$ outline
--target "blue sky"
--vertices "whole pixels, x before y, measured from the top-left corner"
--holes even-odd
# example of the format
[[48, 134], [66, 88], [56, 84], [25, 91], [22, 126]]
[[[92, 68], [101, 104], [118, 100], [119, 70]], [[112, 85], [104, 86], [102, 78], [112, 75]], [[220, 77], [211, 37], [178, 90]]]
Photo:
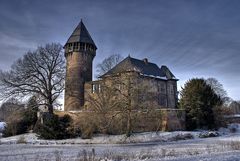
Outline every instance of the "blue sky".
[[112, 54], [120, 54], [124, 56], [130, 55], [140, 59], [147, 57], [150, 61], [160, 65], [167, 65], [180, 80], [179, 87], [183, 85], [186, 80], [196, 77], [202, 77], [204, 78], [213, 77], [219, 80], [227, 91], [230, 97], [236, 100], [240, 100], [239, 90], [240, 72], [240, 1], [236, 0], [138, 0], [123, 0], [119, 1], [109, 0], [40, 0], [25, 0], [21, 1], [17, 0], [1, 0], [0, 5], [0, 68], [6, 70], [10, 68], [11, 64], [29, 50], [34, 50], [40, 45], [53, 42], [58, 42], [64, 45], [73, 30], [82, 18], [98, 48], [94, 62], [94, 66], [108, 56]]

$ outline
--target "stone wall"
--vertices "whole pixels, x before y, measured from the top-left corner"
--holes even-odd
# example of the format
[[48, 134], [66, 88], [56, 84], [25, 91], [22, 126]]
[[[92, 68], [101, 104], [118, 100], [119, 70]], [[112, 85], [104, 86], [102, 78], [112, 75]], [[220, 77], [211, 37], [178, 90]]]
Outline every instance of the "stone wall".
[[131, 87], [129, 88], [134, 88], [135, 92], [137, 90], [140, 92], [137, 92], [138, 96], [138, 100], [134, 100], [138, 103], [145, 102], [149, 102], [149, 106], [159, 108], [176, 108], [178, 100], [177, 95], [178, 93], [177, 88], [177, 84], [176, 80], [167, 80], [148, 77], [140, 75], [136, 72], [130, 72], [126, 73], [121, 73], [116, 76], [107, 77], [97, 81], [87, 82], [85, 84], [85, 104], [87, 104], [87, 95], [97, 95], [99, 91], [98, 90], [102, 88], [99, 86], [108, 86], [111, 88], [115, 88], [122, 91], [122, 92], [126, 94], [127, 90], [126, 83], [127, 85], [127, 79], [131, 79]]
[[[168, 131], [185, 130], [185, 111], [181, 110], [173, 109], [159, 109], [161, 110], [143, 111], [136, 111], [132, 112], [132, 126], [133, 132], [138, 132], [159, 131]], [[87, 126], [92, 126], [95, 128], [95, 132], [99, 132], [100, 131], [97, 126], [99, 122], [99, 118], [100, 114], [96, 112], [84, 111], [80, 111], [82, 112], [57, 112], [55, 113], [61, 116], [65, 114], [69, 114], [74, 121], [73, 120], [75, 126], [80, 126], [85, 123], [90, 125]], [[108, 113], [110, 114], [104, 115], [107, 122], [111, 121], [111, 125], [108, 130], [108, 133], [115, 134], [121, 134], [125, 133], [126, 129], [126, 115], [123, 114], [115, 115], [112, 113]], [[114, 115], [116, 117], [111, 117]], [[75, 127], [78, 128], [82, 128], [80, 127]]]

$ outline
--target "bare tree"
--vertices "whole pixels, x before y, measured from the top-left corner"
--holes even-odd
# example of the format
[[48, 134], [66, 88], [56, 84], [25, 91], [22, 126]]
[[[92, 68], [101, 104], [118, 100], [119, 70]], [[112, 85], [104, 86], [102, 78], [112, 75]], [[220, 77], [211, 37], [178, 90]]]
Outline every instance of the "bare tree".
[[148, 90], [150, 87], [139, 79], [139, 75], [135, 73], [127, 73], [120, 77], [113, 77], [106, 80], [104, 79], [99, 81], [98, 87], [96, 89], [93, 94], [87, 96], [87, 102], [89, 103], [89, 107], [91, 111], [97, 112], [96, 116], [101, 118], [99, 122], [102, 122], [103, 126], [99, 127], [104, 130], [108, 129], [111, 125], [111, 124], [115, 117], [119, 115], [121, 117], [125, 118], [126, 121], [124, 121], [126, 131], [124, 132], [128, 137], [132, 134], [133, 130], [134, 121], [136, 116], [137, 111], [140, 111], [148, 107], [149, 103], [153, 102], [154, 96]]
[[0, 95], [1, 99], [12, 97], [27, 97], [33, 95], [37, 95], [40, 100], [40, 104], [47, 106], [50, 113], [53, 113], [53, 106], [57, 99], [64, 89], [65, 65], [65, 63], [62, 51], [62, 45], [53, 43], [47, 45], [43, 47], [39, 47], [36, 51], [26, 53], [23, 57], [17, 60], [12, 66], [10, 71], [0, 71], [0, 88], [1, 92]]
[[118, 108], [122, 114], [123, 115], [125, 116], [127, 120], [126, 125], [126, 135], [127, 137], [131, 136], [131, 135], [133, 131], [134, 120], [135, 120], [134, 114], [138, 111], [140, 111], [146, 109], [153, 102], [154, 96], [151, 92], [150, 89], [149, 85], [144, 83], [140, 78], [139, 74], [135, 73], [128, 73], [123, 76], [117, 79], [114, 79], [114, 86], [113, 86], [117, 92], [119, 99], [120, 103], [118, 104]]
[[112, 125], [114, 117], [121, 113], [122, 112], [117, 111], [117, 108], [120, 103], [121, 102], [117, 99], [117, 94], [115, 90], [115, 89], [108, 85], [104, 82], [99, 83], [101, 84], [96, 84], [94, 85], [99, 87], [93, 92], [95, 93], [88, 93], [88, 95], [86, 97], [86, 101], [87, 107], [90, 109], [85, 109], [93, 112], [95, 112], [90, 114], [94, 117], [94, 119], [97, 123], [98, 129], [99, 127], [100, 132], [107, 133], [109, 133], [110, 129], [110, 128]]
[[229, 106], [229, 107], [233, 113], [234, 114], [240, 114], [240, 103], [237, 101], [232, 101]]
[[8, 118], [13, 115], [14, 112], [19, 111], [23, 111], [24, 109], [24, 104], [20, 102], [16, 99], [15, 98], [11, 98], [9, 99], [2, 104], [0, 108], [0, 121], [5, 121], [6, 123], [7, 119]]
[[230, 101], [230, 99], [227, 94], [226, 90], [224, 89], [222, 84], [215, 78], [208, 78], [206, 81], [207, 84], [211, 86], [211, 87], [214, 91], [221, 99], [224, 103], [226, 103]]
[[96, 66], [97, 70], [96, 70], [97, 72], [96, 78], [97, 76], [97, 78], [105, 73], [111, 69], [120, 62], [123, 58], [120, 54], [115, 54], [111, 55], [103, 60], [101, 63], [97, 64], [97, 68]]

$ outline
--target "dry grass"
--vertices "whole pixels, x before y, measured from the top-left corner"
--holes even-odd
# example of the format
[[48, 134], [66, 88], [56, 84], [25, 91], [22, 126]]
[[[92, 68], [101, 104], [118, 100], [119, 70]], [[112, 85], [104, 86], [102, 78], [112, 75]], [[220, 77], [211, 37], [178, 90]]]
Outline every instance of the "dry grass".
[[19, 144], [26, 144], [27, 142], [24, 136], [20, 136], [17, 141], [16, 143]]
[[78, 153], [76, 161], [98, 161], [100, 160], [96, 158], [96, 155], [94, 147], [90, 152], [87, 152], [85, 149], [81, 150], [83, 151]]
[[62, 156], [62, 152], [58, 151], [56, 151], [54, 152], [56, 160], [57, 161], [61, 161], [62, 159], [61, 160]]
[[240, 150], [240, 141], [232, 141], [230, 144], [231, 148], [234, 150]]
[[[164, 158], [175, 158], [183, 156], [195, 156], [203, 154], [207, 154], [224, 152], [229, 151], [236, 150], [240, 150], [240, 141], [234, 141], [230, 142], [220, 142], [216, 144], [212, 145], [213, 144], [206, 145], [206, 147], [187, 147], [183, 149], [179, 150], [174, 148], [166, 148], [168, 149], [163, 148], [158, 150], [157, 151], [153, 149], [143, 150], [138, 153], [117, 152], [111, 151], [106, 151], [102, 154], [101, 155], [97, 154], [94, 148], [90, 150], [83, 149], [83, 150], [78, 153], [75, 157], [71, 158], [72, 159], [74, 158], [75, 161], [107, 161], [111, 160], [113, 161], [117, 161], [140, 160], [138, 161], [148, 160], [153, 158], [157, 158], [160, 160]], [[60, 161], [68, 159], [63, 157], [65, 156], [61, 153], [63, 152], [56, 151], [49, 157], [45, 156], [46, 160], [53, 160]], [[36, 161], [42, 159], [42, 157], [36, 156]], [[23, 158], [26, 156], [22, 156]]]

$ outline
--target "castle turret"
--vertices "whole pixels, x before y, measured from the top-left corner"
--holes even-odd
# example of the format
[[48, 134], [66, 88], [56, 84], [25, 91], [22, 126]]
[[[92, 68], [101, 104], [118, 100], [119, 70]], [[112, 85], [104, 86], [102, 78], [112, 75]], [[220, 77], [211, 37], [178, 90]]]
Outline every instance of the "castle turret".
[[92, 81], [92, 64], [94, 57], [95, 57], [97, 48], [95, 44], [85, 26], [82, 21], [79, 24], [73, 32], [64, 46], [65, 52], [66, 64], [67, 62], [66, 68], [65, 91], [65, 100], [64, 107], [65, 111], [81, 110], [84, 104], [84, 83], [90, 81]]

